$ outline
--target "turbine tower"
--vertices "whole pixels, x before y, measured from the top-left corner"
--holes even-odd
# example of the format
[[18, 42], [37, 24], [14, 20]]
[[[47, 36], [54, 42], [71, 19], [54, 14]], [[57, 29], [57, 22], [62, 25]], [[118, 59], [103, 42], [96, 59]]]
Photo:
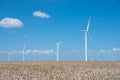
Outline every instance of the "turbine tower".
[[85, 30], [80, 30], [85, 33], [85, 60], [87, 63], [88, 59], [88, 50], [87, 37], [89, 28], [90, 22], [91, 17], [89, 17], [88, 24], [87, 25], [87, 29]]
[[23, 56], [22, 60], [24, 63], [24, 58], [25, 50], [26, 46], [24, 44], [23, 51]]
[[57, 56], [56, 61], [59, 61], [59, 49], [61, 42], [57, 42], [56, 44], [57, 48], [57, 51], [56, 58]]
[[7, 53], [8, 57], [8, 63], [10, 60], [10, 56], [9, 52]]

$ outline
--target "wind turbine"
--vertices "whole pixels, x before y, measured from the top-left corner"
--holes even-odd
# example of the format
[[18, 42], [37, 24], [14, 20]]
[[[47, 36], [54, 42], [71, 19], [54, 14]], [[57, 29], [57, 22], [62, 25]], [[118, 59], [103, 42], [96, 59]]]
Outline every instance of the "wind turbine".
[[90, 22], [91, 17], [89, 17], [88, 24], [87, 25], [87, 29], [85, 30], [80, 30], [85, 33], [85, 60], [87, 63], [88, 59], [88, 50], [87, 37], [89, 28]]
[[10, 60], [10, 53], [8, 51], [7, 56], [8, 54], [8, 63]]
[[63, 42], [58, 42], [56, 43], [57, 49], [57, 55], [56, 53], [57, 60], [55, 61], [59, 61], [59, 50], [60, 44]]
[[23, 56], [22, 60], [24, 63], [24, 59], [25, 51], [26, 45], [24, 45], [23, 50]]
[[114, 52], [113, 51], [112, 56], [112, 63], [114, 60], [114, 54], [113, 56]]

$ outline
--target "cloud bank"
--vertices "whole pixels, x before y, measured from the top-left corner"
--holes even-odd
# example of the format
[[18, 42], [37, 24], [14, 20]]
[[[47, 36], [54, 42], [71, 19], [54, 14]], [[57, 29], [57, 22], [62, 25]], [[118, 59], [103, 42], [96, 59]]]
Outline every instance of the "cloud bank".
[[120, 51], [120, 48], [118, 48], [114, 47], [113, 50], [114, 51]]
[[47, 50], [39, 50], [35, 49], [37, 50], [26, 50], [25, 53], [27, 54], [31, 53], [40, 54], [46, 54], [53, 53], [55, 51], [53, 49]]
[[33, 14], [33, 16], [41, 18], [50, 18], [50, 14], [49, 16], [47, 13], [39, 11], [34, 11]]
[[[31, 50], [33, 49], [26, 49], [24, 53], [27, 54], [50, 54], [54, 53], [54, 50], [53, 49], [47, 50], [43, 50], [35, 49]], [[0, 54], [5, 54], [3, 53], [7, 54], [11, 54], [9, 55], [16, 54], [23, 54], [23, 50], [13, 50], [11, 51], [0, 51]]]
[[108, 50], [104, 49], [101, 49], [97, 52], [100, 53], [115, 53], [120, 52], [120, 48], [119, 47], [115, 47], [113, 48]]
[[23, 25], [22, 21], [16, 18], [5, 17], [7, 18], [3, 18], [0, 22], [0, 27], [7, 28], [19, 28], [23, 26]]

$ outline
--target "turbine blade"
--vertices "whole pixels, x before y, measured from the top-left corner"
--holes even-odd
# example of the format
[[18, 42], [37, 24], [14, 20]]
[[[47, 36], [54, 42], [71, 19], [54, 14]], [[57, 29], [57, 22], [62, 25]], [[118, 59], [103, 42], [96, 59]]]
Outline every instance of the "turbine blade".
[[26, 46], [25, 44], [23, 50], [25, 50]]
[[93, 39], [89, 32], [88, 33], [88, 37], [89, 37], [92, 42], [93, 40]]
[[87, 32], [89, 29], [90, 21], [91, 17], [90, 16], [88, 21], [87, 28]]

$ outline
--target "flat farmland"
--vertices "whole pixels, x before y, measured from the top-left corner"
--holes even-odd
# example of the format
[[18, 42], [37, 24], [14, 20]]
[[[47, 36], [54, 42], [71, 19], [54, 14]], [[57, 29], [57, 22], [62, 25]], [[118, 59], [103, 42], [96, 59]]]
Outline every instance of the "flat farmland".
[[73, 62], [67, 61], [54, 62], [50, 61], [41, 61], [39, 62], [0, 62], [0, 80], [120, 80], [120, 62], [81, 62], [77, 61]]

